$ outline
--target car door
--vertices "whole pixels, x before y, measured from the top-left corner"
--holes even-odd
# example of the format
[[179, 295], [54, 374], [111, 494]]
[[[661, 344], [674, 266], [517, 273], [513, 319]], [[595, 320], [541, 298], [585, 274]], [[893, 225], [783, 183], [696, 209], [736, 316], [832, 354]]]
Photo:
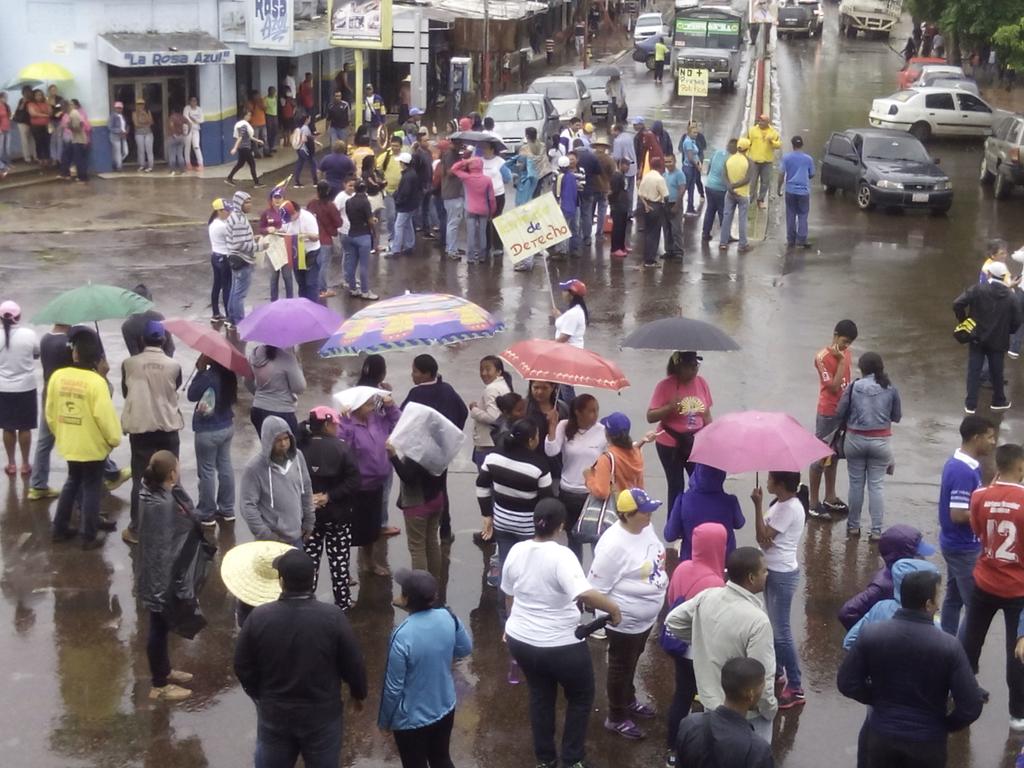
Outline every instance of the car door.
[[[959, 135], [964, 133], [965, 129], [953, 99], [953, 94], [948, 92], [937, 92], [924, 95], [923, 110], [920, 110], [922, 119], [930, 124], [933, 135]], [[920, 104], [919, 100], [914, 99], [916, 103]]]
[[576, 84], [580, 106], [579, 114], [583, 120], [590, 120], [592, 117], [592, 99], [589, 91], [581, 80], [576, 79]]
[[546, 117], [545, 128], [545, 135], [542, 139], [546, 148], [552, 146], [552, 137], [559, 135], [560, 119], [558, 110], [547, 96], [543, 96], [543, 100]]
[[960, 92], [956, 93], [962, 128], [961, 133], [968, 135], [986, 136], [991, 132], [993, 113], [992, 109], [984, 101], [970, 93]]
[[836, 133], [832, 136], [827, 146], [826, 154], [822, 169], [822, 181], [823, 185], [849, 190], [855, 189], [860, 173], [860, 158], [849, 135]]

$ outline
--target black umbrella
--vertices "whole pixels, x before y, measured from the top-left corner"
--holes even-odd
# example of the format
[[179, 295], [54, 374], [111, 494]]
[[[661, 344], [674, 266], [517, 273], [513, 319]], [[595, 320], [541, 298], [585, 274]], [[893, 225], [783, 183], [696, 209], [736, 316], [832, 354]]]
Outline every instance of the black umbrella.
[[503, 152], [508, 149], [502, 140], [490, 134], [479, 131], [458, 131], [449, 135], [450, 139], [472, 144], [484, 144], [489, 143], [494, 145], [499, 152]]
[[739, 345], [726, 333], [710, 323], [686, 317], [669, 317], [647, 323], [638, 328], [623, 340], [621, 346], [625, 348], [660, 350], [731, 351], [740, 349]]
[[617, 66], [611, 65], [598, 65], [590, 70], [590, 74], [595, 75], [613, 76], [617, 76], [621, 77], [621, 71]]

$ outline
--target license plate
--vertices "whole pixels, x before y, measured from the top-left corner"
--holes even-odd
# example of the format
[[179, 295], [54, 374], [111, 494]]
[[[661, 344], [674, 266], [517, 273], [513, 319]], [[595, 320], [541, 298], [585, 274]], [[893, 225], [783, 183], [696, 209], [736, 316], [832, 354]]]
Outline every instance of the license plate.
[[592, 110], [594, 114], [605, 114], [607, 111], [607, 107], [601, 106], [593, 106]]
[[928, 193], [912, 193], [912, 202], [917, 203], [927, 203], [930, 197]]

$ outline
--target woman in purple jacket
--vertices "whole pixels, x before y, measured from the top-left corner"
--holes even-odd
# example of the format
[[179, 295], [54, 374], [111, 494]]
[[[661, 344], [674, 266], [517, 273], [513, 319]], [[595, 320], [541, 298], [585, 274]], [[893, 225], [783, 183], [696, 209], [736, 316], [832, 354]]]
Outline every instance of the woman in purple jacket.
[[378, 390], [368, 387], [354, 387], [346, 403], [347, 409], [341, 417], [338, 436], [348, 444], [357, 458], [360, 476], [360, 488], [353, 496], [352, 546], [361, 546], [359, 559], [360, 571], [370, 571], [379, 576], [391, 575], [384, 561], [386, 550], [379, 541], [381, 529], [385, 485], [391, 473], [392, 467], [386, 446], [389, 435], [399, 420], [401, 413], [389, 394], [380, 395]]

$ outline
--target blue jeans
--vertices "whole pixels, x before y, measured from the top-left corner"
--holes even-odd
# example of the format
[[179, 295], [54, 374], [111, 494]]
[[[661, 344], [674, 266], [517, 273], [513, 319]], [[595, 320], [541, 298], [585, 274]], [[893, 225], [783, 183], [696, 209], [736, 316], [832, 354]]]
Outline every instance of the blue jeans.
[[168, 157], [168, 166], [171, 171], [185, 171], [185, 136], [172, 137], [169, 138], [168, 145], [169, 156]]
[[808, 232], [808, 216], [810, 205], [810, 196], [793, 194], [786, 192], [785, 197], [787, 240], [788, 244], [806, 243]]
[[893, 460], [889, 437], [867, 437], [848, 431], [844, 445], [844, 451], [847, 463], [849, 479], [849, 513], [847, 523], [849, 529], [859, 529], [866, 485], [869, 502], [872, 532], [882, 531], [884, 512], [884, 501], [883, 486], [886, 470]]
[[[706, 205], [703, 223], [702, 236], [704, 240], [711, 240], [711, 232], [716, 216], [720, 225], [722, 224], [726, 193], [722, 190], [716, 190], [705, 186], [706, 196]], [[728, 239], [728, 234], [726, 234], [726, 242]]]
[[[371, 235], [365, 235], [353, 237], [345, 235], [344, 240], [345, 257], [344, 261], [346, 281], [351, 291], [358, 290], [363, 293], [369, 293], [369, 281], [368, 277], [371, 243]], [[356, 285], [356, 273], [358, 267], [359, 286]]]
[[258, 716], [255, 768], [294, 768], [297, 758], [301, 754], [306, 768], [337, 768], [340, 761], [342, 742], [342, 722], [340, 714], [337, 718], [311, 725], [296, 717], [288, 722], [273, 722], [261, 715]]
[[306, 252], [306, 269], [295, 269], [295, 275], [298, 297], [307, 299], [315, 303], [319, 303], [319, 276], [320, 272], [319, 261], [319, 249]]
[[287, 298], [292, 298], [294, 293], [293, 272], [293, 268], [286, 263], [280, 270], [272, 271], [270, 277], [270, 301], [274, 301], [278, 300], [279, 294], [279, 284], [281, 279], [283, 279]]
[[571, 212], [562, 211], [570, 230], [570, 239], [562, 242], [557, 245], [555, 249], [557, 253], [575, 253], [579, 250], [580, 244], [579, 226], [580, 224], [580, 209], [578, 208]]
[[395, 221], [394, 234], [391, 245], [391, 251], [396, 254], [413, 249], [415, 245], [415, 232], [413, 224], [414, 212], [397, 212]]
[[973, 570], [979, 554], [978, 550], [962, 551], [950, 551], [943, 549], [942, 554], [946, 564], [947, 575], [945, 595], [941, 611], [941, 629], [951, 635], [957, 636], [961, 618], [961, 609], [967, 607], [974, 589]]
[[80, 525], [82, 538], [87, 541], [96, 539], [100, 514], [100, 504], [103, 487], [105, 461], [68, 461], [68, 476], [59, 497], [53, 523], [53, 532], [61, 536], [70, 532], [69, 526], [73, 507], [77, 500], [80, 511]]
[[331, 261], [334, 251], [334, 243], [326, 244], [321, 243], [318, 260], [318, 277], [316, 283], [317, 288], [319, 292], [323, 292], [327, 290], [328, 286]]
[[294, 172], [294, 184], [297, 186], [301, 185], [302, 174], [303, 167], [308, 165], [312, 179], [312, 184], [316, 184], [317, 180], [316, 176], [317, 168], [315, 157], [309, 154], [305, 149], [297, 150], [297, 157]]
[[220, 316], [220, 306], [222, 302], [226, 314], [228, 310], [232, 281], [232, 272], [226, 255], [211, 253], [211, 265], [213, 273], [213, 280], [211, 294], [211, 304], [212, 316]]
[[470, 213], [467, 216], [467, 263], [483, 262], [486, 257], [486, 236], [488, 217], [483, 215]]
[[447, 254], [452, 255], [458, 250], [458, 240], [459, 228], [464, 219], [464, 199], [460, 197], [452, 199], [444, 199], [443, 202], [446, 214], [446, 227], [445, 246]]
[[769, 570], [764, 592], [765, 606], [773, 630], [776, 661], [776, 676], [785, 671], [788, 687], [792, 689], [801, 689], [801, 673], [790, 623], [791, 607], [800, 579], [800, 569], [787, 572]]
[[396, 219], [397, 215], [394, 200], [392, 194], [384, 194], [384, 215], [388, 235], [389, 247], [394, 241], [395, 235]]
[[231, 457], [231, 447], [234, 430], [233, 425], [222, 429], [213, 431], [199, 431], [194, 433], [194, 441], [197, 464], [199, 493], [195, 516], [201, 521], [212, 521], [215, 516], [228, 517], [234, 516], [235, 498], [235, 488], [233, 467]]
[[36, 438], [36, 445], [30, 479], [30, 488], [41, 490], [48, 488], [50, 468], [50, 457], [55, 444], [55, 439], [46, 422], [45, 414], [40, 414], [39, 425]]
[[598, 199], [598, 195], [595, 193], [585, 192], [581, 197], [579, 213], [579, 226], [578, 224], [579, 235], [583, 246], [591, 245], [592, 239], [593, 221]]
[[333, 144], [337, 141], [347, 141], [348, 129], [346, 128], [340, 128], [328, 127], [328, 134], [330, 146], [333, 147]]
[[0, 162], [8, 163], [10, 159], [10, 133], [9, 129], [4, 131], [0, 131]]
[[720, 245], [727, 246], [729, 241], [732, 223], [734, 215], [738, 216], [739, 246], [744, 248], [748, 245], [747, 236], [748, 210], [750, 201], [750, 197], [725, 193], [724, 206], [720, 237]]
[[604, 238], [606, 223], [608, 212], [608, 199], [606, 194], [599, 194], [597, 202], [597, 228], [596, 239], [603, 240]]
[[247, 265], [237, 269], [232, 269], [231, 287], [227, 311], [229, 321], [236, 326], [245, 316], [245, 300], [249, 290], [254, 269], [253, 265]]
[[694, 201], [696, 187], [699, 176], [699, 171], [695, 166], [689, 165], [684, 165], [682, 170], [686, 179], [685, 193], [687, 198], [686, 212], [691, 213], [696, 212]]

